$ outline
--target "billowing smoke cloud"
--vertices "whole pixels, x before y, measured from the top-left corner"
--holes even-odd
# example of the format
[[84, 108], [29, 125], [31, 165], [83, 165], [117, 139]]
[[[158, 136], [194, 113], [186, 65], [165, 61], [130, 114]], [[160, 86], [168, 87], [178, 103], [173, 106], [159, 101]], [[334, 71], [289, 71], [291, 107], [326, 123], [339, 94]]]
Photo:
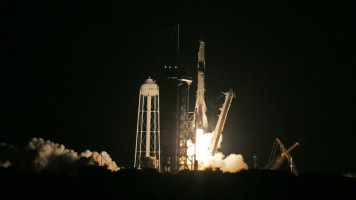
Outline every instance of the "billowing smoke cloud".
[[[207, 164], [207, 166], [215, 168], [219, 168], [224, 172], [236, 172], [244, 169], [245, 170], [249, 169], [248, 168], [248, 166], [244, 161], [243, 156], [240, 154], [231, 154], [226, 157], [220, 152], [219, 152], [215, 154], [215, 155]], [[223, 135], [221, 135], [218, 144], [218, 149], [220, 149], [223, 138]]]
[[217, 153], [206, 163], [204, 163], [203, 168], [207, 168], [209, 167], [216, 168], [220, 168], [221, 171], [226, 172], [236, 172], [244, 169], [248, 169], [248, 167], [246, 163], [245, 163], [241, 154], [230, 154], [230, 155], [226, 157], [221, 153]]
[[119, 168], [107, 152], [103, 151], [99, 154], [98, 152], [92, 152], [88, 150], [85, 151], [79, 155], [73, 150], [65, 148], [64, 144], [59, 144], [40, 138], [32, 138], [25, 147], [21, 149], [13, 145], [2, 143], [0, 145], [0, 166], [5, 167], [13, 166], [22, 171], [39, 172], [44, 170], [52, 172], [60, 172], [64, 171], [69, 172], [74, 172], [81, 167], [91, 165], [103, 166], [112, 171], [117, 171]]
[[[226, 157], [221, 152], [217, 152], [213, 157], [212, 153], [209, 149], [209, 146], [213, 137], [213, 133], [203, 133], [203, 131], [198, 129], [197, 132], [197, 149], [196, 151], [198, 163], [198, 167], [201, 171], [207, 168], [218, 168], [224, 172], [236, 172], [244, 169], [247, 170], [248, 166], [244, 161], [243, 157], [239, 154], [231, 154]], [[188, 143], [188, 155], [194, 155], [194, 146], [192, 143]], [[221, 146], [222, 140], [222, 136], [221, 136], [218, 143], [218, 150]]]
[[83, 158], [88, 158], [88, 162], [86, 164], [94, 165], [105, 166], [112, 171], [118, 171], [119, 169], [115, 162], [114, 160], [113, 162], [110, 156], [106, 151], [102, 151], [100, 155], [98, 152], [92, 152], [88, 150], [87, 150], [82, 153], [79, 155]]

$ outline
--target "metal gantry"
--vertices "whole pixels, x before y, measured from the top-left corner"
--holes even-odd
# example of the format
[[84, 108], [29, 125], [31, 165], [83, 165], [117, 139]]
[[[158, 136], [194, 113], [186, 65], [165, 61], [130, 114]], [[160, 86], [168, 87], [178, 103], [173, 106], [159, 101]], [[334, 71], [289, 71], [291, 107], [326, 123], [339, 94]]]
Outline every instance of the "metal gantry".
[[[298, 176], [298, 172], [296, 167], [294, 163], [290, 154], [290, 153], [293, 149], [299, 145], [299, 142], [297, 142], [293, 145], [287, 150], [283, 144], [280, 140], [281, 139], [276, 138], [276, 141], [273, 146], [268, 163], [264, 168], [270, 170], [275, 170], [279, 168], [285, 159], [286, 157], [290, 165], [291, 173], [292, 173], [296, 176]], [[275, 156], [277, 145], [279, 145], [281, 153], [276, 157]]]
[[192, 81], [191, 77], [183, 77], [178, 80], [177, 103], [177, 109], [176, 116], [177, 120], [176, 135], [176, 152], [175, 167], [176, 171], [180, 171], [186, 169], [193, 169], [194, 165], [194, 158], [188, 156], [188, 140], [191, 140], [195, 145], [195, 124], [194, 126], [195, 121], [194, 112], [189, 112], [189, 91]]

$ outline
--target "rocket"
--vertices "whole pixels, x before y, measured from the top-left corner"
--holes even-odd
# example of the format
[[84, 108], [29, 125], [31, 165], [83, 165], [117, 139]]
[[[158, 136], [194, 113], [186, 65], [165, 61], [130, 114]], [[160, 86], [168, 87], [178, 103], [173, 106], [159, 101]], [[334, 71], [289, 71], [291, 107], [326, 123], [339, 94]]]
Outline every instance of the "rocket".
[[202, 40], [199, 41], [200, 45], [198, 55], [198, 71], [204, 72], [205, 70], [205, 42]]
[[208, 124], [206, 115], [206, 111], [207, 109], [204, 97], [205, 87], [204, 79], [205, 65], [205, 52], [204, 54], [205, 48], [205, 42], [201, 40], [200, 41], [199, 40], [200, 44], [198, 55], [198, 62], [197, 69], [198, 73], [197, 80], [197, 87], [196, 102], [195, 106], [196, 120], [196, 129], [207, 129]]

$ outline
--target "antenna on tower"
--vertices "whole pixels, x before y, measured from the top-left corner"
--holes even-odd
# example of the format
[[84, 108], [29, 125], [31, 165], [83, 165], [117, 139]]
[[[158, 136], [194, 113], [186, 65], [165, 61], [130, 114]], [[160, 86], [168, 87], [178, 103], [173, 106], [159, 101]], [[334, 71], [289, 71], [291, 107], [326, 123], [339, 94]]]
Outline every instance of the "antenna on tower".
[[179, 54], [180, 48], [180, 24], [178, 24], [177, 33], [177, 54]]

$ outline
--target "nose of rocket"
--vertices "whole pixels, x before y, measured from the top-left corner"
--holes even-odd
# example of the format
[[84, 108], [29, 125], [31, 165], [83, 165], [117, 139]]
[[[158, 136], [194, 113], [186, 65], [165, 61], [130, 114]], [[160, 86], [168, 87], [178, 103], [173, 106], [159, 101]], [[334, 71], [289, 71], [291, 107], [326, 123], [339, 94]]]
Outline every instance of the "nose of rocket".
[[205, 62], [205, 51], [204, 53], [205, 47], [205, 42], [201, 40], [200, 41], [200, 46], [198, 54], [198, 62]]
[[198, 41], [200, 42], [200, 45], [198, 55], [198, 71], [204, 71], [205, 69], [205, 42], [202, 40]]

